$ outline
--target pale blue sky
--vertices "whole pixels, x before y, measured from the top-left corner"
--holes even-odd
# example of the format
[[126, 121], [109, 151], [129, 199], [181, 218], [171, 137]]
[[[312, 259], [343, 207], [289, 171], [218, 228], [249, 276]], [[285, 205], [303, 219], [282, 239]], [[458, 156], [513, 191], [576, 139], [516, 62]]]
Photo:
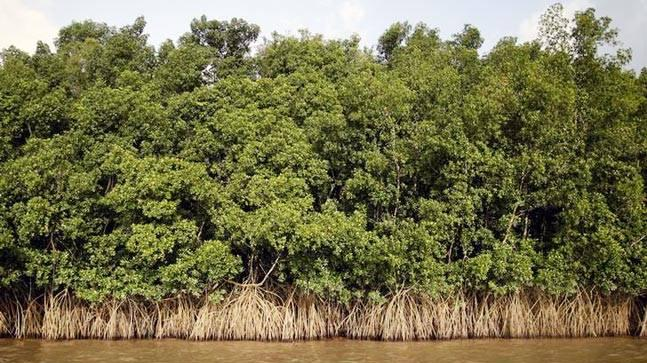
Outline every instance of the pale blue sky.
[[[296, 34], [297, 30], [306, 28], [315, 33], [321, 33], [328, 37], [346, 37], [354, 33], [359, 34], [364, 46], [373, 46], [381, 33], [393, 22], [403, 20], [413, 23], [424, 22], [433, 27], [439, 28], [443, 37], [448, 37], [461, 30], [465, 23], [473, 24], [480, 29], [486, 41], [482, 50], [486, 53], [502, 36], [516, 36], [523, 40], [531, 40], [535, 35], [539, 15], [556, 0], [513, 1], [468, 1], [456, 0], [446, 1], [402, 0], [393, 1], [347, 0], [280, 1], [266, 0], [243, 1], [171, 0], [116, 0], [106, 1], [60, 0], [0, 0], [0, 49], [13, 44], [29, 51], [33, 50], [36, 40], [45, 40], [51, 43], [59, 28], [75, 20], [91, 19], [118, 26], [129, 24], [139, 15], [144, 15], [148, 23], [147, 28], [151, 43], [155, 45], [168, 38], [175, 40], [188, 29], [192, 18], [205, 14], [208, 18], [225, 19], [238, 16], [261, 26], [263, 36], [269, 36], [272, 31]], [[624, 46], [632, 48], [634, 53], [633, 67], [639, 69], [647, 64], [647, 41], [643, 35], [647, 26], [647, 0], [566, 0], [562, 2], [569, 13], [592, 6], [598, 9], [598, 14], [611, 16], [620, 31], [620, 38]]]

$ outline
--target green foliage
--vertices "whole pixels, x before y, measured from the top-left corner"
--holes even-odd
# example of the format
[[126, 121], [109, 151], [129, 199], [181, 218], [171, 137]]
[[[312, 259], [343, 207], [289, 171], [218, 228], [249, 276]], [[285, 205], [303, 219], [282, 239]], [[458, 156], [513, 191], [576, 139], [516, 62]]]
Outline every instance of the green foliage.
[[241, 19], [222, 21], [197, 18], [179, 42], [166, 41], [156, 50], [148, 44], [143, 17], [120, 29], [87, 20], [60, 29], [55, 51], [40, 42], [33, 56], [11, 47], [2, 52], [0, 68], [0, 288], [27, 292], [70, 288], [80, 297], [96, 303], [111, 298], [137, 297], [155, 300], [180, 294], [211, 294], [216, 300], [232, 281], [284, 284], [343, 301], [361, 296], [380, 302], [385, 293], [407, 286], [434, 296], [462, 289], [505, 294], [533, 287], [555, 294], [570, 294], [583, 287], [638, 295], [647, 291], [647, 210], [645, 190], [647, 175], [647, 69], [638, 74], [622, 69], [630, 53], [622, 49], [611, 55], [600, 53], [613, 47], [617, 34], [608, 18], [598, 18], [592, 8], [566, 20], [557, 4], [542, 17], [540, 40], [522, 44], [504, 38], [484, 57], [477, 52], [483, 41], [477, 28], [469, 25], [446, 41], [425, 24], [394, 23], [380, 38], [376, 54], [359, 48], [359, 39], [327, 40], [304, 31], [299, 37], [273, 35], [253, 57], [249, 52], [260, 28]]

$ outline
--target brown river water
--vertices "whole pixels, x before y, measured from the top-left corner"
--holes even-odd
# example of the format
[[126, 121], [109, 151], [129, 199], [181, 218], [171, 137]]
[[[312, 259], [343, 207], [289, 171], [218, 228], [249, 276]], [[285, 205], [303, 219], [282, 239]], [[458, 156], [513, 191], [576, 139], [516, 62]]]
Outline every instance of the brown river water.
[[134, 340], [112, 341], [89, 340], [61, 341], [0, 339], [0, 363], [11, 362], [85, 362], [140, 362], [153, 363], [258, 362], [467, 362], [536, 363], [565, 362], [569, 363], [586, 362], [614, 363], [647, 362], [647, 339], [633, 338], [587, 338], [581, 339], [502, 339], [434, 341], [422, 342], [384, 342], [337, 339], [332, 340], [286, 343], [250, 342], [200, 342], [168, 339], [162, 340]]

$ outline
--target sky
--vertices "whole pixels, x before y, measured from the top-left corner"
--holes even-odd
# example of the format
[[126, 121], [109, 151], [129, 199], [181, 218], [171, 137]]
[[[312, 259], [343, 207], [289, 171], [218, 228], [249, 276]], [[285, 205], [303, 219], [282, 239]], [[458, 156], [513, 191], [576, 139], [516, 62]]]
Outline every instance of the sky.
[[[77, 0], [0, 0], [0, 49], [13, 45], [32, 53], [38, 40], [52, 44], [59, 28], [72, 22], [90, 19], [116, 26], [131, 24], [137, 16], [143, 15], [147, 22], [146, 31], [149, 35], [150, 43], [156, 46], [166, 39], [176, 40], [180, 35], [189, 30], [191, 19], [204, 15], [211, 19], [242, 18], [261, 27], [261, 37], [270, 37], [273, 31], [285, 34], [298, 34], [299, 29], [306, 29], [329, 38], [344, 38], [354, 34], [359, 35], [364, 46], [372, 47], [387, 27], [396, 21], [423, 22], [434, 28], [438, 28], [442, 37], [447, 38], [461, 30], [464, 24], [471, 24], [479, 28], [485, 41], [481, 50], [484, 54], [504, 36], [516, 36], [522, 41], [532, 40], [536, 36], [540, 15], [557, 0], [501, 0], [497, 1], [467, 0], [288, 0], [284, 1], [268, 0], [235, 1], [199, 0], [121, 0], [99, 1]], [[647, 39], [644, 34], [647, 27], [647, 0], [562, 0], [567, 15], [591, 7], [596, 8], [599, 16], [610, 16], [615, 27], [619, 29], [622, 46], [633, 48], [633, 61], [629, 66], [637, 70], [647, 65]]]

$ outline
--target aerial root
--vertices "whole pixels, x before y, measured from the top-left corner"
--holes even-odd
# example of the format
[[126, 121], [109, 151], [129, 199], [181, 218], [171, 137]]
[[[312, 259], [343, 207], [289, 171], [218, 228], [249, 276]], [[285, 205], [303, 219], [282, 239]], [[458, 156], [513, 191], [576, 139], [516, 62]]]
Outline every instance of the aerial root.
[[537, 291], [528, 291], [505, 295], [456, 293], [451, 295], [432, 297], [404, 288], [393, 292], [380, 301], [359, 300], [345, 305], [291, 289], [278, 291], [272, 291], [259, 286], [240, 284], [220, 301], [213, 301], [207, 296], [200, 297], [179, 296], [153, 303], [131, 299], [121, 300], [110, 300], [100, 304], [89, 304], [81, 301], [66, 290], [60, 292], [23, 300], [0, 297], [0, 335], [19, 338], [38, 337], [49, 339], [72, 339], [85, 338], [108, 339], [149, 338], [178, 338], [202, 340], [292, 340], [317, 339], [340, 336], [359, 339], [409, 340], [499, 337], [503, 338], [576, 337], [626, 335], [635, 330], [639, 336], [647, 336], [647, 310], [632, 329], [631, 316], [636, 307], [631, 296], [608, 295], [582, 290], [571, 296], [553, 296]]

